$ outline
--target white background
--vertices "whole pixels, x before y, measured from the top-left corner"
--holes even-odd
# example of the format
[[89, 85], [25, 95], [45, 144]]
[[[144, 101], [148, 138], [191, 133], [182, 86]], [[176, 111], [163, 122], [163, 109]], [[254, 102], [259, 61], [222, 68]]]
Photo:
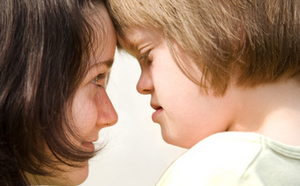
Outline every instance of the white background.
[[99, 134], [99, 142], [103, 141], [107, 141], [108, 145], [94, 158], [90, 162], [90, 172], [86, 181], [80, 186], [154, 186], [160, 177], [169, 165], [186, 150], [181, 148], [170, 145], [165, 143], [161, 136], [160, 126], [152, 122], [151, 117], [153, 111], [150, 105], [150, 95], [140, 95], [136, 90], [136, 86], [140, 73], [140, 68], [137, 61], [125, 52], [116, 52], [115, 62], [112, 68], [111, 74], [107, 90], [113, 104], [119, 116], [119, 121], [115, 126], [101, 130]]

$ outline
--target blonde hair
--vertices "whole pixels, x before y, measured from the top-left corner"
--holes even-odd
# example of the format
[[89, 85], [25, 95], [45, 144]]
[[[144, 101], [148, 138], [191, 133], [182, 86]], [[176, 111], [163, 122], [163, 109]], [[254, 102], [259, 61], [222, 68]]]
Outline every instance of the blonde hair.
[[[232, 69], [239, 69], [240, 74], [237, 85], [248, 87], [253, 87], [260, 84], [275, 82], [284, 78], [290, 78], [299, 75], [300, 71], [300, 36], [299, 32], [300, 28], [300, 1], [288, 0], [227, 0], [229, 1], [211, 0], [108, 0], [107, 5], [117, 31], [121, 37], [125, 37], [133, 29], [137, 27], [148, 28], [150, 27], [162, 30], [169, 44], [169, 47], [173, 55], [177, 53], [172, 46], [172, 42], [178, 44], [197, 66], [203, 74], [203, 78], [199, 80], [192, 79], [204, 87], [209, 87], [213, 89], [215, 93], [220, 95], [224, 94], [232, 75]], [[183, 69], [187, 76], [191, 77], [188, 72]]]

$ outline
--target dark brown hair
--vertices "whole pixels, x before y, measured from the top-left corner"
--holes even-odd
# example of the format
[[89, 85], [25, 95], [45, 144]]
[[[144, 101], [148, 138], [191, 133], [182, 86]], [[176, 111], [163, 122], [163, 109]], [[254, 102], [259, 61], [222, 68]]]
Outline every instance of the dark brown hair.
[[[54, 176], [52, 171], [57, 169], [56, 164], [63, 163], [73, 166], [80, 166], [75, 162], [85, 162], [95, 154], [78, 149], [67, 137], [70, 133], [75, 135], [70, 126], [67, 116], [73, 97], [87, 70], [89, 55], [93, 38], [93, 31], [84, 12], [91, 8], [93, 4], [98, 3], [102, 4], [102, 0], [1, 0], [0, 5], [0, 130], [0, 185], [25, 185], [29, 184], [24, 175], [24, 171], [34, 175]], [[52, 156], [48, 156], [45, 150], [46, 146], [52, 152]]]
[[122, 37], [126, 37], [126, 34], [130, 34], [130, 30], [138, 27], [147, 28], [151, 27], [162, 30], [168, 42], [171, 52], [176, 60], [176, 52], [173, 43], [177, 43], [192, 60], [203, 74], [203, 79], [194, 79], [188, 72], [184, 70], [184, 64], [178, 62], [183, 71], [195, 82], [201, 86], [214, 90], [216, 94], [223, 95], [232, 77], [233, 69], [240, 72], [237, 84], [241, 86], [252, 87], [265, 83], [270, 83], [300, 75], [300, 0], [295, 0], [205, 0], [108, 0], [107, 6], [118, 33]]

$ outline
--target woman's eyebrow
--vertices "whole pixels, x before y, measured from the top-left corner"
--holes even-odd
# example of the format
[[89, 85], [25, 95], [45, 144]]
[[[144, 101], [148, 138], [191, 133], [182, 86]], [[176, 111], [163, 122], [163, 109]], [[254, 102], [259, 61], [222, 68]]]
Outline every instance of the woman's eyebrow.
[[109, 68], [111, 68], [114, 62], [114, 59], [110, 59], [105, 61], [99, 62], [102, 63], [103, 65], [103, 63]]
[[111, 68], [114, 62], [114, 59], [108, 59], [110, 60], [100, 61], [95, 63], [90, 67], [92, 68], [97, 66], [101, 66], [104, 65], [108, 68]]

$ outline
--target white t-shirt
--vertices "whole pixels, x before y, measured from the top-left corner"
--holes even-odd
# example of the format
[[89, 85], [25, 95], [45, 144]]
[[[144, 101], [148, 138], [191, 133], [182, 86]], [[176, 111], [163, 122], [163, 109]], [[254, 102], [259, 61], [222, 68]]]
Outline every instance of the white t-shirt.
[[176, 160], [168, 169], [159, 181], [157, 186], [244, 186], [300, 186], [300, 146], [292, 146], [280, 143], [259, 134], [254, 133], [234, 132], [226, 132], [213, 135], [201, 141]]

